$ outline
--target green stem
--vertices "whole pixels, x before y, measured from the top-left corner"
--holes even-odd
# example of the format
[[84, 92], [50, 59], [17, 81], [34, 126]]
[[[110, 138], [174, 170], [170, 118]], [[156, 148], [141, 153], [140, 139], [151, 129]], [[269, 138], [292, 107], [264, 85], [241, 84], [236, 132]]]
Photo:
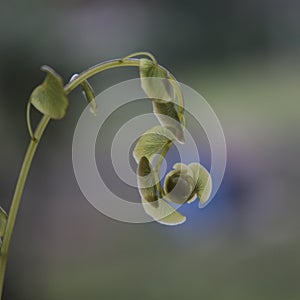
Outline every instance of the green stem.
[[11, 205], [9, 213], [2, 245], [0, 254], [0, 300], [1, 298], [4, 283], [4, 279], [7, 262], [9, 248], [16, 219], [22, 195], [26, 181], [29, 170], [36, 150], [40, 140], [46, 127], [50, 120], [50, 118], [46, 116], [43, 116], [34, 134], [35, 138], [31, 140], [26, 153], [19, 176], [15, 190], [14, 196]]
[[[140, 60], [135, 58], [130, 58], [133, 56], [142, 55], [149, 56], [156, 63], [155, 59], [150, 53], [144, 52], [137, 52], [133, 54], [126, 57], [122, 59], [116, 59], [104, 62], [96, 65], [81, 73], [73, 80], [66, 84], [64, 89], [67, 95], [68, 94], [83, 82], [89, 78], [103, 71], [119, 67], [128, 67], [132, 66], [135, 67], [139, 67]], [[177, 96], [179, 116], [183, 124], [185, 128], [184, 109], [184, 103], [183, 96], [181, 91], [180, 86], [173, 74], [169, 72], [166, 68], [158, 64], [159, 68], [167, 72], [172, 86], [173, 86], [176, 97]]]
[[84, 81], [100, 72], [110, 69], [111, 69], [119, 67], [127, 67], [131, 66], [138, 67], [139, 65], [139, 59], [135, 59], [132, 58], [128, 59], [117, 59], [98, 64], [79, 74], [78, 75], [75, 79], [66, 84], [65, 89], [66, 94], [68, 94], [78, 86]]
[[[67, 95], [68, 94], [83, 82], [89, 78], [103, 71], [115, 68], [122, 67], [139, 67], [140, 60], [135, 58], [129, 58], [133, 55], [147, 55], [152, 58], [152, 55], [146, 52], [138, 52], [121, 59], [116, 59], [104, 62], [93, 66], [81, 73], [74, 79], [67, 84], [66, 84], [64, 89]], [[169, 72], [166, 68], [158, 64], [159, 68], [167, 72], [176, 95], [178, 98], [178, 103], [179, 109], [183, 114], [184, 107], [184, 103], [182, 93], [179, 85], [176, 79], [173, 74]]]
[[123, 58], [124, 60], [130, 58], [138, 56], [148, 56], [156, 65], [157, 63], [157, 62], [155, 58], [151, 53], [147, 52], [136, 52], [134, 53], [133, 53]]

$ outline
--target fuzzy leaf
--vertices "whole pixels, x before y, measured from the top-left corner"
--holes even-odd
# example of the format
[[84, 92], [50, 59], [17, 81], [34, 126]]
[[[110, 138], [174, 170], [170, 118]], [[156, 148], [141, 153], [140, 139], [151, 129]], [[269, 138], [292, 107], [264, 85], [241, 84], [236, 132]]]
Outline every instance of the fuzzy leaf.
[[154, 172], [147, 158], [143, 156], [140, 161], [138, 167], [138, 184], [141, 197], [150, 203], [155, 207], [158, 207], [157, 198], [158, 200], [156, 183]]
[[153, 110], [161, 125], [169, 129], [174, 135], [179, 142], [183, 143], [185, 142], [182, 124], [181, 125], [180, 120], [177, 109], [176, 108], [177, 105], [173, 102], [157, 100], [153, 100]]
[[162, 224], [167, 225], [178, 225], [184, 223], [186, 219], [186, 217], [181, 214], [173, 207], [164, 200], [163, 199], [159, 199], [157, 200], [158, 204], [157, 208], [149, 204], [146, 200], [142, 198], [142, 202], [145, 212], [150, 216], [156, 221]]
[[7, 215], [5, 211], [0, 207], [0, 238], [3, 237], [3, 236], [5, 232], [6, 225], [8, 216]]
[[148, 130], [141, 136], [136, 145], [133, 152], [134, 157], [137, 162], [139, 162], [143, 156], [146, 157], [150, 162], [154, 155], [159, 153], [168, 143], [172, 142], [175, 138], [171, 131], [168, 130], [168, 129], [161, 126], [156, 126]]
[[141, 85], [143, 89], [149, 98], [154, 99], [159, 99], [171, 101], [172, 99], [172, 88], [170, 82], [168, 78], [168, 72], [160, 68], [157, 64], [152, 61], [148, 59], [140, 59], [140, 63], [139, 70], [140, 68]]
[[199, 199], [201, 205], [205, 204], [208, 200], [210, 196], [212, 189], [212, 182], [211, 177], [209, 173], [203, 166], [198, 163], [192, 163], [187, 166], [192, 170], [193, 174], [193, 179], [195, 180], [196, 184], [196, 192]]
[[69, 101], [65, 93], [62, 79], [53, 69], [47, 66], [44, 66], [40, 69], [47, 72], [46, 78], [42, 84], [35, 88], [30, 97], [30, 101], [33, 106], [39, 111], [43, 114], [48, 116], [53, 119], [60, 119], [64, 117], [69, 105]]

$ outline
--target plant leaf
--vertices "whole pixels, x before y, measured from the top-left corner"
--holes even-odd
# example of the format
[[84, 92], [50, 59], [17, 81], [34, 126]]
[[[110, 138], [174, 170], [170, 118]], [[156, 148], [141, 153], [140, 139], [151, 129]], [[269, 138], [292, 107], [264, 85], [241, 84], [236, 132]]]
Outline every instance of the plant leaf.
[[[93, 89], [89, 82], [86, 80], [85, 80], [79, 85], [81, 85], [83, 94], [85, 98], [90, 105], [90, 111], [95, 115], [97, 115], [98, 108], [97, 105], [95, 98], [95, 94]], [[74, 80], [80, 75], [77, 74], [75, 74], [71, 77], [70, 82]]]
[[140, 66], [139, 66], [141, 81], [141, 85], [147, 96], [151, 99], [159, 99], [171, 101], [172, 99], [172, 87], [170, 83], [169, 76], [167, 71], [159, 67], [158, 64], [148, 59], [140, 59]]
[[198, 163], [192, 163], [187, 166], [192, 170], [193, 174], [193, 179], [195, 180], [196, 184], [196, 192], [198, 197], [200, 201], [200, 206], [204, 204], [208, 201], [209, 198], [212, 190], [212, 182], [211, 177], [208, 171], [203, 166]]
[[30, 97], [30, 101], [33, 106], [39, 111], [43, 114], [48, 116], [53, 119], [60, 119], [64, 117], [69, 105], [69, 101], [65, 92], [62, 79], [53, 69], [48, 66], [42, 66], [40, 70], [47, 72], [46, 78], [42, 84], [35, 88]]
[[81, 83], [81, 84], [83, 91], [83, 93], [87, 101], [90, 105], [90, 109], [93, 114], [96, 115], [97, 113], [98, 108], [97, 105], [95, 98], [95, 94], [93, 89], [89, 82], [86, 80]]
[[183, 143], [185, 142], [182, 124], [181, 124], [179, 116], [177, 111], [176, 108], [177, 105], [173, 102], [158, 100], [153, 100], [153, 111], [160, 122], [162, 126], [163, 126], [169, 129], [174, 135], [179, 142]]
[[165, 200], [161, 199], [157, 199], [158, 205], [159, 206], [155, 207], [154, 207], [148, 203], [145, 199], [142, 198], [142, 202], [145, 212], [150, 216], [156, 221], [159, 223], [166, 225], [178, 225], [183, 223], [186, 221], [186, 217], [179, 213], [175, 208], [168, 204]]
[[140, 161], [138, 167], [138, 185], [141, 196], [144, 199], [150, 203], [155, 207], [158, 207], [158, 203], [156, 202], [158, 198], [157, 194], [156, 179], [154, 172], [147, 158], [143, 156]]
[[138, 164], [139, 160], [140, 161], [143, 156], [147, 158], [150, 162], [154, 155], [159, 153], [168, 143], [172, 142], [175, 138], [171, 131], [164, 127], [160, 126], [155, 126], [144, 133], [139, 139], [133, 151], [133, 155]]
[[0, 207], [0, 238], [4, 236], [7, 220], [8, 217], [5, 211]]
[[177, 107], [178, 105], [174, 103], [174, 96], [172, 96], [173, 87], [170, 81], [168, 72], [160, 67], [154, 62], [148, 59], [140, 59], [140, 70], [141, 84], [143, 89], [149, 98], [153, 100], [153, 110], [162, 125], [166, 127], [172, 131], [178, 141], [184, 143], [184, 138], [182, 125], [184, 125], [185, 121], [183, 113], [179, 115]]

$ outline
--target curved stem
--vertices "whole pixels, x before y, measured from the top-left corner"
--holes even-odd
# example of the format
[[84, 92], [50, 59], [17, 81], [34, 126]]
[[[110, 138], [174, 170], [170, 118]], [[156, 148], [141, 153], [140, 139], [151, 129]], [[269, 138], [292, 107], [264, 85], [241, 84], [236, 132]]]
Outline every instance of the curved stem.
[[[147, 52], [136, 52], [122, 59], [116, 59], [104, 62], [91, 67], [87, 70], [79, 74], [76, 78], [72, 80], [67, 84], [65, 85], [64, 89], [67, 95], [83, 82], [89, 78], [103, 71], [119, 67], [128, 67], [132, 66], [135, 67], [139, 67], [139, 59], [131, 58], [132, 56], [145, 55], [150, 57], [156, 63], [154, 56]], [[169, 72], [166, 68], [158, 64], [159, 67], [167, 73], [170, 79], [171, 85], [173, 86], [175, 94], [178, 99], [178, 110], [179, 116], [185, 128], [184, 109], [184, 103], [183, 96], [181, 91], [180, 86], [173, 74]]]
[[148, 56], [156, 65], [157, 63], [157, 62], [155, 58], [151, 53], [147, 52], [136, 52], [134, 53], [133, 53], [123, 58], [124, 60], [127, 59], [138, 56]]
[[138, 67], [139, 65], [139, 59], [135, 59], [132, 58], [128, 59], [117, 59], [98, 64], [79, 74], [78, 75], [75, 79], [66, 84], [64, 89], [66, 93], [67, 95], [84, 81], [89, 78], [96, 74], [105, 70], [111, 69], [119, 67], [127, 67], [131, 66]]
[[31, 139], [25, 156], [19, 176], [15, 190], [14, 196], [11, 205], [9, 213], [2, 245], [0, 255], [0, 298], [1, 298], [4, 282], [4, 278], [7, 262], [9, 248], [16, 219], [21, 199], [26, 181], [29, 170], [36, 150], [40, 140], [46, 127], [50, 120], [49, 116], [43, 116], [36, 130], [34, 135], [36, 139]]

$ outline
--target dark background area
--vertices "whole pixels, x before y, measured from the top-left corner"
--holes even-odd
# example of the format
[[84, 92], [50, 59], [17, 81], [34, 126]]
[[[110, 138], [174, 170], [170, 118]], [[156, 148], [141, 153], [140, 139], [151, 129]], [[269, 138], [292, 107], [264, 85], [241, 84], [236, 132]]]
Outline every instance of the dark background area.
[[[0, 5], [0, 198], [1, 206], [8, 210], [17, 177], [29, 139], [25, 117], [26, 104], [31, 91], [45, 77], [39, 68], [44, 64], [52, 66], [67, 82], [71, 75], [101, 61], [121, 57], [136, 51], [149, 51], [181, 81], [195, 89], [205, 97], [217, 114], [222, 124], [227, 142], [228, 154], [227, 168], [223, 183], [215, 199], [201, 211], [194, 204], [182, 209], [188, 218], [186, 223], [178, 227], [168, 227], [155, 223], [139, 225], [123, 223], [110, 219], [94, 209], [80, 192], [72, 168], [72, 140], [76, 123], [86, 103], [77, 90], [70, 96], [71, 104], [68, 114], [62, 121], [52, 121], [39, 148], [30, 173], [11, 246], [4, 295], [4, 299], [101, 299], [230, 299], [299, 299], [300, 236], [299, 231], [299, 143], [300, 15], [300, 2], [291, 0], [165, 1], [4, 1]], [[118, 82], [137, 76], [137, 69], [110, 70], [90, 80], [97, 93]], [[38, 120], [39, 114], [33, 112], [33, 120]]]

